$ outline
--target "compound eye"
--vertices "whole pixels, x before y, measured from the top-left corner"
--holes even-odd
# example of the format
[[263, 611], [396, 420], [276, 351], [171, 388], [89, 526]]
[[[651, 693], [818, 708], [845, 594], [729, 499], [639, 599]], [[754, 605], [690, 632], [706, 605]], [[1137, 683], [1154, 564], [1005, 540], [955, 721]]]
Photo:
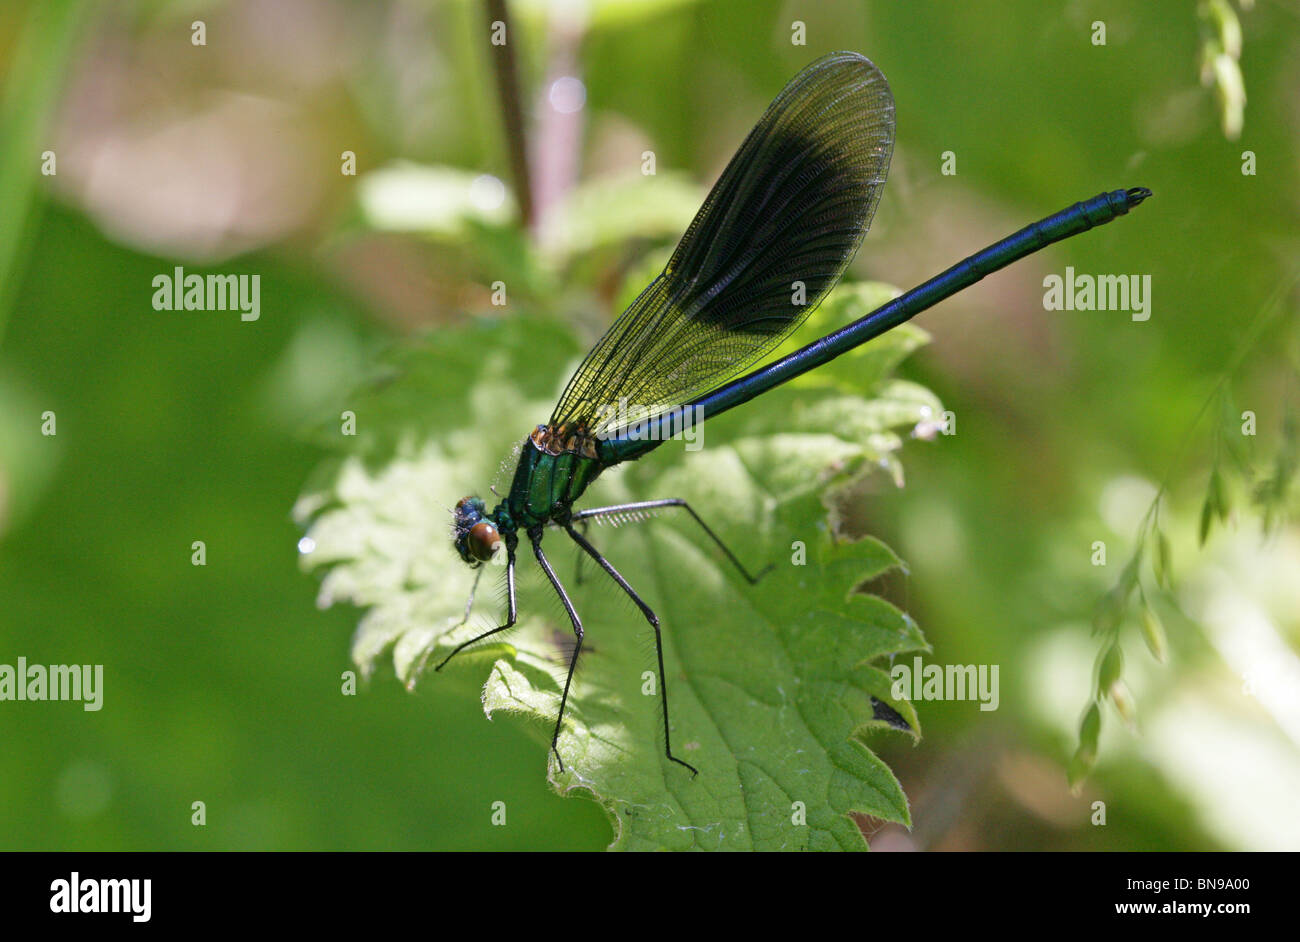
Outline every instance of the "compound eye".
[[458, 512], [462, 512], [472, 505], [474, 498], [469, 496], [461, 498], [456, 504], [454, 509]]
[[480, 521], [470, 529], [467, 539], [467, 545], [472, 556], [477, 560], [486, 561], [492, 558], [496, 547], [500, 541], [499, 533], [494, 525], [487, 521]]

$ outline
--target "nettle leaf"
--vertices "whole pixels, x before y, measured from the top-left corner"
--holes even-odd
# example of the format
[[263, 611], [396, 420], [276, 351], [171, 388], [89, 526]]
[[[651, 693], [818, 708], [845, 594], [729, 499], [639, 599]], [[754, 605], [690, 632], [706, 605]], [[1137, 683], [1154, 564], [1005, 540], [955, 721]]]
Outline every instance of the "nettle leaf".
[[[892, 772], [864, 743], [873, 730], [920, 732], [913, 707], [891, 697], [889, 658], [927, 649], [921, 633], [908, 615], [867, 590], [871, 582], [902, 566], [892, 551], [873, 537], [850, 542], [832, 531], [824, 494], [895, 459], [905, 431], [941, 411], [939, 401], [920, 387], [887, 378], [888, 370], [925, 338], [919, 331], [900, 329], [875, 341], [853, 358], [871, 384], [854, 396], [838, 381], [773, 392], [707, 425], [698, 452], [673, 441], [637, 462], [608, 471], [587, 493], [583, 507], [656, 497], [684, 497], [753, 570], [771, 562], [775, 568], [755, 587], [740, 577], [685, 513], [669, 511], [645, 522], [592, 526], [588, 535], [661, 617], [674, 752], [700, 769], [698, 778], [665, 758], [653, 634], [637, 608], [588, 560], [579, 577], [577, 552], [562, 531], [549, 531], [543, 544], [585, 623], [586, 639], [559, 743], [565, 771], [549, 758], [549, 780], [558, 791], [589, 794], [611, 814], [617, 849], [866, 849], [851, 812], [908, 825], [908, 802]], [[501, 623], [504, 566], [487, 565], [469, 622], [464, 607], [475, 577], [451, 548], [449, 508], [463, 495], [507, 490], [520, 444], [536, 422], [544, 420], [581, 351], [561, 327], [521, 319], [440, 332], [424, 346], [391, 356], [384, 378], [356, 396], [357, 435], [353, 452], [328, 466], [295, 509], [309, 539], [303, 565], [323, 573], [320, 603], [346, 602], [363, 608], [352, 655], [366, 674], [388, 656], [402, 682], [458, 687], [481, 680], [484, 711], [526, 715], [541, 744], [549, 742], [573, 640], [567, 619], [524, 544], [519, 555], [519, 622], [503, 640], [463, 652], [439, 674], [429, 670], [457, 644]]]

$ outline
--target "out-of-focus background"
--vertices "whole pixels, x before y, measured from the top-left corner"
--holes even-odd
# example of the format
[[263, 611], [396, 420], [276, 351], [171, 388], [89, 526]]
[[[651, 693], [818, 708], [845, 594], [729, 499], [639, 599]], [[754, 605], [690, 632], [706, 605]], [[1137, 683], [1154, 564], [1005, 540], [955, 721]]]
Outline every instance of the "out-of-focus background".
[[[579, 337], [594, 337], [645, 255], [673, 242], [739, 141], [786, 80], [818, 55], [844, 47], [868, 54], [888, 75], [897, 103], [898, 140], [888, 188], [853, 273], [906, 288], [1028, 221], [1106, 189], [1143, 184], [1156, 196], [1133, 217], [1032, 257], [919, 318], [935, 340], [902, 367], [956, 413], [956, 434], [904, 448], [907, 485], [862, 495], [857, 524], [895, 546], [911, 569], [892, 594], [923, 626], [937, 664], [999, 664], [1002, 703], [989, 714], [970, 702], [922, 703], [923, 741], [875, 743], [913, 801], [913, 831], [864, 825], [877, 849], [1300, 849], [1300, 530], [1285, 520], [1300, 404], [1294, 276], [1300, 245], [1300, 6], [1292, 2], [844, 2], [640, 0], [510, 4], [510, 34], [531, 183], [526, 198], [515, 175], [484, 3], [423, 0], [203, 0], [106, 3], [10, 0], [0, 21], [0, 662], [105, 664], [105, 709], [89, 714], [73, 704], [0, 702], [0, 847], [7, 849], [602, 849], [612, 832], [596, 805], [547, 791], [544, 746], [509, 718], [487, 723], [473, 694], [432, 684], [411, 695], [383, 671], [356, 697], [339, 696], [356, 611], [316, 608], [317, 583], [299, 569], [291, 508], [321, 457], [307, 433], [382, 349], [418, 333], [493, 315], [490, 283], [505, 269], [523, 305], [572, 316]], [[1121, 630], [1132, 725], [1107, 702], [1094, 772], [1074, 794], [1065, 782], [1100, 645], [1089, 624], [1135, 548], [1139, 525], [1163, 483], [1158, 523], [1172, 553], [1173, 589], [1159, 589], [1143, 568], [1143, 595], [1168, 637], [1165, 664], [1147, 654], [1134, 600]], [[1079, 273], [1151, 275], [1150, 320], [1107, 311], [1043, 311], [1043, 278], [1071, 264]], [[173, 270], [261, 275], [261, 315], [153, 310], [153, 278]], [[1197, 546], [1204, 500], [1219, 492], [1206, 547]], [[489, 804], [510, 806], [510, 827], [482, 828]], [[190, 825], [193, 801], [207, 802], [209, 826]], [[208, 564], [191, 565], [191, 543], [202, 538]], [[56, 414], [57, 435], [41, 435], [44, 412]], [[544, 417], [502, 416], [522, 430]]]

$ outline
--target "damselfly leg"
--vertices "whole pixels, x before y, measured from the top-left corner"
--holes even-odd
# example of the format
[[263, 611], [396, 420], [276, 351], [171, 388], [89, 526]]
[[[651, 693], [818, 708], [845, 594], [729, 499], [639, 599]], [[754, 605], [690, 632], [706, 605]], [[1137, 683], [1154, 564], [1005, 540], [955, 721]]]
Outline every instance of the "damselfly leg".
[[560, 599], [571, 622], [576, 638], [576, 643], [569, 662], [558, 715], [551, 745], [561, 772], [565, 769], [558, 750], [558, 741], [574, 670], [581, 650], [584, 634], [582, 623], [563, 586], [554, 572], [541, 547], [542, 530], [539, 526], [536, 530], [530, 530], [528, 535], [536, 557], [539, 563]]
[[[507, 542], [507, 565], [506, 574], [507, 596], [507, 621], [500, 626], [468, 640], [455, 647], [436, 667], [434, 671], [440, 671], [452, 658], [463, 650], [489, 637], [514, 627], [517, 617], [515, 579], [515, 569], [517, 540]], [[466, 619], [473, 602], [474, 595], [478, 582], [478, 577], [476, 577], [474, 588], [467, 604]]]
[[597, 562], [636, 604], [646, 618], [654, 631], [660, 684], [660, 695], [664, 721], [665, 751], [668, 759], [690, 770], [693, 776], [698, 774], [698, 770], [693, 766], [675, 757], [671, 750], [669, 714], [661, 628], [658, 616], [640, 597], [608, 560], [604, 557], [569, 523], [565, 528], [567, 533], [582, 550]]
[[634, 502], [589, 509], [573, 513], [570, 519], [570, 523], [584, 523], [592, 519], [664, 509], [680, 508], [685, 509], [743, 577], [752, 585], [773, 569], [773, 564], [768, 564], [755, 574], [751, 574], [735, 555], [684, 499], [676, 498], [663, 499]]

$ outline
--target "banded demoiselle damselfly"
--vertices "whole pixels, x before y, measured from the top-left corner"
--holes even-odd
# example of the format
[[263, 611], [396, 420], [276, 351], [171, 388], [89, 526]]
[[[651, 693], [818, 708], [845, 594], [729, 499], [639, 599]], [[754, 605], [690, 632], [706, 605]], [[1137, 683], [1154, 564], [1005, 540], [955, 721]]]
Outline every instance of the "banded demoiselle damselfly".
[[436, 669], [467, 647], [516, 625], [515, 569], [520, 530], [565, 609], [575, 635], [551, 746], [561, 771], [564, 766], [557, 747], [573, 674], [585, 638], [582, 620], [541, 546], [546, 528], [561, 528], [635, 603], [655, 633], [666, 757], [696, 774], [697, 769], [673, 755], [660, 622], [653, 610], [577, 527], [596, 518], [673, 508], [685, 510], [750, 584], [758, 580], [684, 500], [672, 498], [577, 510], [572, 506], [604, 469], [643, 456], [689, 423], [712, 418], [855, 348], [1026, 255], [1124, 215], [1151, 195], [1145, 187], [1106, 192], [1040, 220], [968, 258], [847, 326], [740, 377], [800, 325], [839, 280], [870, 226], [890, 164], [895, 130], [893, 98], [885, 77], [873, 63], [859, 54], [840, 51], [806, 66], [777, 96], [722, 173], [662, 272], [646, 287], [582, 361], [549, 419], [525, 438], [509, 494], [489, 512], [480, 497], [464, 497], [454, 508], [455, 547], [466, 563], [477, 568], [503, 550], [506, 555], [507, 617], [502, 625], [455, 646]]

